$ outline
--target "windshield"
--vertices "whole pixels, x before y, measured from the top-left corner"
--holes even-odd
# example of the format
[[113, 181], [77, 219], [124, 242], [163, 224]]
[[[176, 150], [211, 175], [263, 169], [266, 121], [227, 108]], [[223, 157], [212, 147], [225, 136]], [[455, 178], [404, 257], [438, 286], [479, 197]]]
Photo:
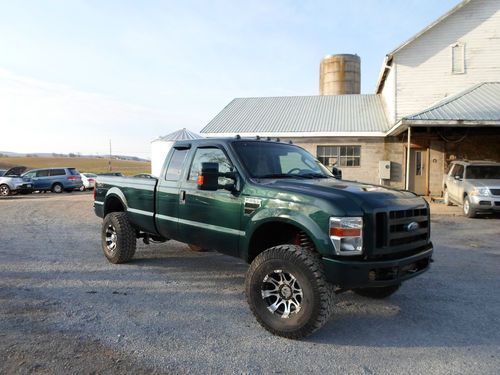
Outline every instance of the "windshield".
[[253, 178], [324, 178], [333, 177], [331, 173], [317, 160], [309, 153], [301, 148], [293, 145], [273, 142], [258, 142], [254, 141], [250, 142], [239, 141], [233, 143], [235, 149], [246, 169]]
[[468, 166], [466, 169], [466, 179], [500, 179], [500, 165], [485, 165], [481, 166]]

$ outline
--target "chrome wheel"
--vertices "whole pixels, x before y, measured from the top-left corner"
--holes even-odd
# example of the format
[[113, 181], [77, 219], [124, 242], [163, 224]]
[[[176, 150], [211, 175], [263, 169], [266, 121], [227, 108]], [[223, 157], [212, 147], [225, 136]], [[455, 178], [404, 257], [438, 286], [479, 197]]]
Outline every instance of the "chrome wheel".
[[303, 292], [296, 278], [291, 273], [285, 272], [282, 270], [274, 270], [274, 271], [265, 276], [262, 283], [261, 295], [266, 304], [269, 311], [280, 316], [282, 318], [288, 318], [293, 314], [297, 313], [300, 311], [303, 298]]
[[117, 236], [116, 231], [114, 226], [110, 225], [109, 225], [106, 230], [105, 235], [106, 246], [108, 250], [111, 254], [113, 254], [116, 248], [117, 244]]
[[0, 195], [4, 196], [8, 196], [10, 193], [10, 188], [6, 185], [1, 185], [0, 188]]
[[470, 204], [468, 199], [465, 199], [463, 206], [464, 214], [467, 215], [469, 214], [470, 208]]

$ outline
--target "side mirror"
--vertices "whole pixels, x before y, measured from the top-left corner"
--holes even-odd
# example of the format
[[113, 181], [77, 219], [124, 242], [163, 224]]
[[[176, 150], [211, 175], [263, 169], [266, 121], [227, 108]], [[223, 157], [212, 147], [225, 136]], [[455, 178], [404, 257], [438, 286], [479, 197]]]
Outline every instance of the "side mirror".
[[335, 178], [341, 180], [342, 178], [342, 172], [339, 168], [335, 167], [332, 167], [332, 173]]
[[[219, 170], [219, 163], [213, 162], [206, 162], [201, 164], [201, 171], [197, 178], [198, 190], [215, 191], [219, 189], [223, 189], [231, 191], [236, 191], [236, 172], [220, 173]], [[235, 183], [228, 184], [224, 185], [219, 185], [218, 181], [219, 177], [229, 178], [235, 181]]]
[[461, 176], [457, 175], [454, 176], [455, 180], [461, 180]]
[[198, 176], [197, 182], [199, 191], [200, 190], [216, 191], [218, 189], [219, 165], [218, 163], [210, 163], [202, 163], [201, 173]]

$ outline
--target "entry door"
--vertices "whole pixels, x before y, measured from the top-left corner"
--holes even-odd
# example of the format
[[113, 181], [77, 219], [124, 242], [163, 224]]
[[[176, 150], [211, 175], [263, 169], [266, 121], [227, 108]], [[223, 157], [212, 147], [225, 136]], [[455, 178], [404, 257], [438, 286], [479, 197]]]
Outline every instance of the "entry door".
[[410, 154], [410, 172], [409, 189], [415, 193], [421, 195], [427, 195], [427, 150], [421, 149], [411, 149]]

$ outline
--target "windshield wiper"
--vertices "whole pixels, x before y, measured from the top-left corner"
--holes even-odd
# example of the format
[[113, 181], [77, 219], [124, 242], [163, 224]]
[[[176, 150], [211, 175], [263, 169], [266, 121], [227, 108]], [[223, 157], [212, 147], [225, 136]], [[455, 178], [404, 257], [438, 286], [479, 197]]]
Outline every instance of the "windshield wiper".
[[257, 176], [255, 177], [261, 179], [264, 178], [309, 178], [302, 175], [294, 174], [278, 173], [274, 173], [276, 174], [269, 174]]
[[312, 172], [314, 173], [306, 173], [298, 175], [299, 176], [306, 178], [329, 178], [329, 176], [320, 173], [316, 173]]

